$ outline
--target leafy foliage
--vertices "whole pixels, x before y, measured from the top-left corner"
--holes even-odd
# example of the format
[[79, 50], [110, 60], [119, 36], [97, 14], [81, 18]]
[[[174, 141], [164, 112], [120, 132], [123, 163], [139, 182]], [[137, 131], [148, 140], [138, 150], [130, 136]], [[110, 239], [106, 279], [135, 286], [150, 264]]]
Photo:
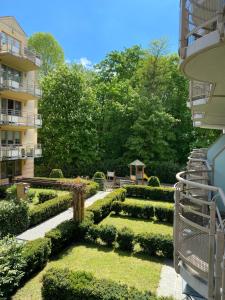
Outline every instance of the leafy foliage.
[[22, 255], [22, 245], [17, 242], [15, 238], [7, 236], [0, 240], [0, 299], [9, 299], [9, 297], [12, 293], [19, 285], [22, 278], [24, 274], [23, 269], [25, 265], [25, 261]]
[[158, 177], [154, 176], [150, 176], [150, 178], [148, 180], [148, 186], [157, 187], [161, 186], [160, 185], [160, 182]]
[[131, 288], [126, 285], [117, 283], [113, 281], [105, 279], [97, 279], [90, 273], [85, 272], [81, 271], [74, 272], [67, 269], [53, 268], [44, 273], [43, 279], [42, 296], [44, 300], [57, 299], [61, 300], [68, 299], [78, 299], [107, 300], [114, 300], [127, 299], [140, 300], [138, 299], [147, 300], [156, 300], [156, 297], [151, 297], [151, 292], [141, 292], [134, 288]]
[[41, 57], [42, 63], [41, 68], [41, 72], [45, 75], [46, 75], [56, 67], [64, 62], [64, 52], [62, 48], [53, 36], [49, 33], [48, 33], [39, 32], [34, 34], [29, 38], [28, 43], [28, 47], [31, 49], [36, 51]]
[[64, 178], [63, 173], [61, 169], [52, 169], [50, 174], [49, 177], [52, 178], [63, 178], [63, 176]]
[[29, 220], [28, 207], [26, 203], [22, 201], [21, 202], [7, 201], [4, 200], [0, 201], [0, 239], [8, 234], [12, 234], [15, 235], [20, 233], [27, 229], [29, 225]]

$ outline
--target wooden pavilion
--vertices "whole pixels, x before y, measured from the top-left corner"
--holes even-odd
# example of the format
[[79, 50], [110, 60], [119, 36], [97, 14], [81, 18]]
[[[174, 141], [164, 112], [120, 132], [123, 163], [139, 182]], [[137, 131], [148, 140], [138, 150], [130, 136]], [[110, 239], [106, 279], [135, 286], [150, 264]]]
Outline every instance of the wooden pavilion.
[[144, 181], [144, 174], [145, 164], [139, 160], [137, 159], [129, 164], [130, 170], [130, 180], [135, 181], [136, 181], [137, 184], [140, 180], [141, 181], [143, 185]]

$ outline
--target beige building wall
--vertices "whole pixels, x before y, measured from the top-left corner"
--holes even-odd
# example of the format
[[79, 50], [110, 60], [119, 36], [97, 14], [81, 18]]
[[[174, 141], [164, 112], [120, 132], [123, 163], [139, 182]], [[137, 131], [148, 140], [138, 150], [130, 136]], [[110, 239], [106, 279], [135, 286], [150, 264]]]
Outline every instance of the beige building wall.
[[[2, 32], [9, 35], [19, 41], [21, 46], [20, 49], [20, 53], [21, 57], [25, 56], [24, 48], [27, 47], [27, 37], [25, 33], [16, 20], [12, 17], [0, 17], [0, 35]], [[0, 42], [0, 67], [4, 64], [14, 69], [22, 72], [22, 86], [28, 89], [35, 89], [37, 84], [36, 80], [38, 76], [37, 75], [37, 71], [35, 66], [33, 71], [31, 67], [28, 72], [21, 69], [20, 70], [22, 58], [18, 64], [12, 55], [12, 60], [8, 59], [4, 59], [3, 55], [2, 46]], [[10, 93], [4, 93], [0, 88], [0, 109], [1, 107], [1, 99], [4, 98], [20, 101], [21, 103], [21, 110], [22, 114], [27, 113], [35, 116], [38, 112], [38, 103], [37, 99], [27, 92], [23, 99], [23, 94], [16, 94], [14, 90], [12, 96]], [[21, 141], [22, 147], [31, 147], [35, 148], [37, 144], [37, 128], [28, 126], [18, 126], [15, 124], [6, 125], [2, 124], [0, 126], [0, 138], [1, 136], [1, 131], [21, 131]], [[22, 177], [34, 177], [34, 158], [30, 157], [32, 158], [23, 159], [21, 163], [22, 167]], [[0, 177], [0, 185], [5, 183], [8, 179]], [[11, 95], [7, 97], [4, 95]], [[0, 168], [1, 171], [1, 165]]]

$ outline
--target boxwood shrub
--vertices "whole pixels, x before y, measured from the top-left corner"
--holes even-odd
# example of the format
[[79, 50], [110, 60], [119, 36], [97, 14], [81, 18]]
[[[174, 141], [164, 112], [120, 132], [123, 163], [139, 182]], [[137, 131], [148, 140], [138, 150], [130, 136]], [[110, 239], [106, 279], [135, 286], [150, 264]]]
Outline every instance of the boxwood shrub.
[[135, 288], [131, 288], [124, 284], [117, 283], [113, 281], [105, 279], [96, 279], [91, 273], [80, 271], [75, 272], [68, 269], [52, 268], [45, 273], [43, 277], [42, 296], [44, 300], [49, 300], [56, 299], [61, 300], [78, 299], [89, 300], [87, 299], [96, 300], [119, 300], [123, 299], [142, 300], [152, 300], [157, 298], [151, 296], [151, 292], [143, 292], [139, 291]]
[[117, 238], [116, 240], [118, 244], [120, 249], [126, 251], [132, 251], [134, 246], [134, 233], [130, 228], [126, 227], [125, 227], [118, 231]]
[[154, 217], [156, 217], [158, 221], [173, 224], [173, 220], [174, 210], [173, 208], [151, 205], [151, 204], [150, 200], [148, 205], [144, 204], [143, 205], [141, 200], [139, 204], [135, 203], [135, 204], [127, 202], [114, 201], [111, 206], [111, 211], [118, 215], [121, 213], [126, 214], [130, 217], [145, 219], [150, 219]]
[[79, 240], [80, 236], [80, 233], [78, 224], [72, 220], [67, 220], [69, 221], [65, 221], [60, 224], [55, 228], [46, 233], [45, 237], [51, 240], [51, 253], [53, 256], [57, 254], [73, 242]]
[[22, 255], [25, 261], [25, 265], [24, 270], [25, 274], [25, 278], [29, 278], [32, 275], [44, 268], [48, 260], [49, 256], [51, 252], [51, 243], [50, 239], [44, 238], [39, 238], [37, 239], [32, 241], [28, 241], [24, 246], [23, 248]]
[[72, 197], [69, 193], [66, 195], [59, 196], [55, 198], [45, 202], [46, 203], [39, 204], [33, 207], [29, 210], [30, 222], [30, 226], [33, 226], [38, 224], [54, 216], [67, 209], [71, 206]]
[[29, 222], [28, 207], [26, 203], [22, 201], [21, 202], [7, 201], [3, 200], [1, 201], [0, 202], [0, 238], [8, 234], [16, 235], [26, 230], [29, 226]]
[[148, 199], [156, 201], [159, 200], [159, 201], [174, 202], [174, 188], [158, 187], [154, 187], [139, 185], [128, 185], [125, 187], [127, 191], [127, 197], [136, 197], [144, 199]]
[[171, 236], [167, 235], [153, 234], [145, 233], [143, 234], [138, 234], [135, 238], [135, 243], [138, 243], [142, 249], [144, 253], [145, 253], [151, 256], [160, 255], [162, 255], [167, 258], [173, 258], [173, 240]]
[[51, 178], [64, 178], [63, 173], [61, 169], [52, 169], [49, 176]]
[[57, 197], [57, 192], [55, 191], [51, 191], [45, 190], [47, 191], [43, 191], [39, 192], [38, 196], [39, 202], [39, 203], [43, 203], [47, 201]]
[[111, 211], [111, 205], [113, 201], [124, 201], [126, 196], [126, 190], [122, 188], [112, 192], [102, 199], [101, 199], [97, 201], [87, 208], [87, 211], [91, 211], [93, 213], [94, 219], [94, 223], [98, 223], [102, 221], [106, 216], [108, 216]]

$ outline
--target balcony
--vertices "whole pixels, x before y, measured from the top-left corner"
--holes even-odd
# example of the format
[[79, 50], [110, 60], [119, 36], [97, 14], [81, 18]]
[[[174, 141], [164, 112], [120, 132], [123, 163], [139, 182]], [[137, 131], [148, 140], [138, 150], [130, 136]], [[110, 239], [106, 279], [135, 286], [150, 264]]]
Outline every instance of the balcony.
[[0, 112], [0, 122], [1, 126], [18, 126], [23, 129], [30, 128], [41, 128], [42, 126], [42, 122], [41, 115], [39, 114], [35, 114], [28, 112], [23, 112], [15, 110], [11, 110], [1, 109]]
[[0, 91], [1, 95], [3, 98], [7, 98], [21, 100], [28, 100], [37, 99], [41, 97], [41, 90], [37, 84], [24, 81], [20, 83], [11, 79], [3, 79], [3, 77], [0, 77]]
[[27, 159], [32, 158], [37, 158], [42, 156], [42, 152], [41, 145], [39, 144], [37, 145], [16, 145], [0, 146], [0, 161], [9, 160]]
[[41, 65], [41, 61], [40, 56], [39, 56], [34, 52], [24, 47], [16, 47], [6, 43], [7, 44], [2, 44], [0, 43], [1, 44], [0, 49], [0, 62], [9, 66], [17, 69], [21, 71], [26, 72], [32, 71], [38, 69]]
[[174, 236], [174, 265], [176, 270], [182, 277], [194, 290], [207, 299], [225, 299], [225, 271], [224, 266], [225, 260], [224, 253], [225, 249], [224, 244], [225, 236], [223, 215], [220, 211], [218, 204], [221, 201], [225, 206], [225, 195], [222, 189], [216, 186], [210, 185], [212, 169], [207, 160], [207, 149], [195, 149], [191, 154], [187, 166], [187, 171], [177, 174], [178, 183], [176, 184], [175, 199]]
[[181, 69], [189, 78], [209, 82], [214, 82], [218, 79], [221, 80], [221, 74], [218, 70], [224, 69], [223, 57], [225, 44], [223, 39], [224, 33], [224, 0], [181, 0], [180, 21], [180, 45]]

